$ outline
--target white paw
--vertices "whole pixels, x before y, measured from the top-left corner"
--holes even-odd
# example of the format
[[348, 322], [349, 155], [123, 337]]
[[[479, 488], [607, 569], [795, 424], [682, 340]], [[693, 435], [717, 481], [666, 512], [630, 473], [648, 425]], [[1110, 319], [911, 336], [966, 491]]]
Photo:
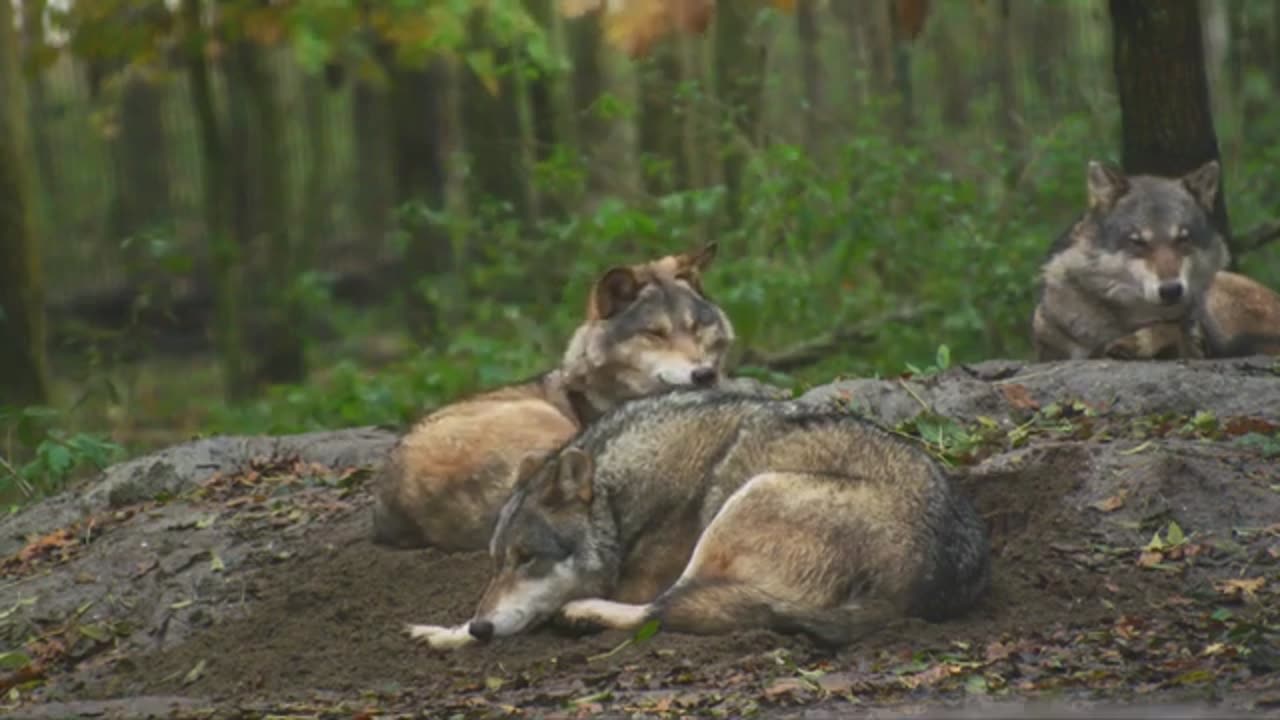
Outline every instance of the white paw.
[[622, 629], [638, 626], [644, 621], [649, 609], [648, 605], [630, 605], [596, 598], [571, 601], [561, 608], [562, 616], [571, 623], [582, 623]]
[[450, 627], [427, 625], [407, 625], [406, 630], [411, 638], [427, 643], [432, 648], [449, 650], [459, 648], [472, 643], [474, 639], [470, 634], [466, 624]]

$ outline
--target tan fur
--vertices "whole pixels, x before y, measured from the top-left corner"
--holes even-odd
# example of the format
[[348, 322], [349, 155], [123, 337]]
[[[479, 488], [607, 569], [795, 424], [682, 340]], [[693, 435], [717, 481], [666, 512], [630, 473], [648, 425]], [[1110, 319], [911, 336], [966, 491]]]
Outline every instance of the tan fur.
[[1209, 290], [1202, 323], [1216, 354], [1223, 355], [1263, 354], [1280, 355], [1280, 295], [1246, 276], [1224, 271], [1217, 274]]
[[[433, 546], [446, 551], [480, 549], [486, 545], [493, 522], [515, 479], [514, 470], [524, 456], [545, 454], [557, 448], [595, 417], [627, 400], [665, 389], [654, 375], [671, 374], [670, 367], [686, 370], [675, 382], [693, 382], [687, 368], [706, 366], [719, 374], [734, 333], [726, 315], [711, 303], [712, 312], [695, 303], [710, 304], [701, 293], [701, 275], [714, 256], [714, 245], [699, 251], [663, 257], [650, 262], [610, 269], [599, 278], [590, 291], [583, 324], [575, 331], [559, 368], [533, 380], [485, 392], [441, 408], [419, 421], [393, 448], [375, 486], [374, 541], [396, 547]], [[633, 306], [652, 309], [626, 321], [660, 323], [665, 332], [659, 338], [647, 332], [621, 333], [615, 319]], [[663, 317], [671, 298], [686, 300], [674, 306], [688, 310], [687, 317]], [[690, 307], [700, 308], [719, 324], [695, 323]]]
[[[465, 630], [477, 641], [520, 633], [562, 613], [566, 620], [626, 629], [656, 618], [667, 631], [710, 634], [761, 628], [804, 633], [826, 644], [846, 644], [868, 629], [905, 616], [940, 621], [966, 612], [986, 592], [989, 582], [989, 545], [981, 518], [954, 489], [940, 466], [918, 447], [856, 416], [728, 393], [679, 391], [629, 402], [596, 421], [549, 458], [521, 464], [520, 479], [499, 515], [490, 545], [494, 574]], [[413, 626], [409, 634], [441, 649], [467, 644], [462, 627]]]

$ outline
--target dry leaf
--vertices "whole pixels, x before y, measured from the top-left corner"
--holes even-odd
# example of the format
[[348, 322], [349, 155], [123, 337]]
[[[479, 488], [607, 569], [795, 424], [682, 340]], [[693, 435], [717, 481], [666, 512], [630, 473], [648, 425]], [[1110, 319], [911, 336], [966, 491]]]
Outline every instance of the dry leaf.
[[1163, 553], [1155, 551], [1145, 551], [1140, 554], [1138, 561], [1139, 566], [1144, 567], [1151, 567], [1163, 561], [1164, 557]]
[[1091, 504], [1091, 507], [1101, 512], [1107, 513], [1112, 512], [1122, 507], [1125, 502], [1124, 494], [1117, 494]]
[[1035, 410], [1039, 408], [1039, 403], [1032, 398], [1028, 389], [1025, 385], [1019, 384], [1006, 384], [1001, 386], [1001, 390], [1007, 402], [1016, 409], [1031, 410]]
[[1265, 578], [1261, 577], [1254, 578], [1226, 580], [1217, 584], [1216, 589], [1226, 597], [1242, 597], [1251, 600], [1255, 599], [1257, 593], [1265, 584]]

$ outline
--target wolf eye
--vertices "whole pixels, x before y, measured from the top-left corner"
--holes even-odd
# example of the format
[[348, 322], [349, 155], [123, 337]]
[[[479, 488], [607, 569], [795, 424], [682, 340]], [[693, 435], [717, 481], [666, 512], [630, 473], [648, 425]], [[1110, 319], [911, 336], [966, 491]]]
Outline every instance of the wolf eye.
[[1129, 232], [1126, 237], [1127, 242], [1139, 249], [1145, 248], [1148, 244], [1145, 238], [1138, 231]]
[[511, 552], [511, 558], [515, 566], [518, 567], [526, 565], [534, 559], [534, 555], [523, 548], [513, 548]]
[[644, 331], [644, 334], [652, 339], [663, 340], [667, 338], [668, 334], [667, 330], [659, 327], [649, 328]]
[[1176, 238], [1181, 241], [1189, 240], [1190, 236], [1190, 232], [1188, 226], [1179, 226], [1176, 232]]

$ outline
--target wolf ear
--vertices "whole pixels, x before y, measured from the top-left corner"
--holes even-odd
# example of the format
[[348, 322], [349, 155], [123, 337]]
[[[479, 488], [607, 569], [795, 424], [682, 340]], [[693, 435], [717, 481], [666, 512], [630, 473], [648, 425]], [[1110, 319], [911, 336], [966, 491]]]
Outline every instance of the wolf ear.
[[616, 267], [607, 271], [592, 288], [588, 314], [591, 319], [607, 319], [619, 313], [637, 298], [640, 290], [640, 282], [634, 271], [626, 267]]
[[1109, 209], [1128, 191], [1129, 185], [1128, 179], [1119, 168], [1094, 160], [1090, 160], [1087, 169], [1087, 181], [1089, 208], [1104, 210]]
[[592, 459], [584, 452], [577, 448], [567, 448], [560, 454], [554, 479], [545, 490], [544, 499], [549, 505], [563, 505], [573, 502], [590, 503], [593, 496], [592, 478], [594, 469]]
[[1212, 213], [1218, 192], [1221, 173], [1219, 164], [1217, 160], [1211, 160], [1182, 177], [1182, 181], [1184, 185], [1206, 212]]
[[711, 242], [697, 250], [679, 255], [677, 261], [676, 278], [686, 281], [697, 293], [703, 293], [701, 281], [701, 276], [706, 270], [714, 259], [717, 251], [717, 243]]

